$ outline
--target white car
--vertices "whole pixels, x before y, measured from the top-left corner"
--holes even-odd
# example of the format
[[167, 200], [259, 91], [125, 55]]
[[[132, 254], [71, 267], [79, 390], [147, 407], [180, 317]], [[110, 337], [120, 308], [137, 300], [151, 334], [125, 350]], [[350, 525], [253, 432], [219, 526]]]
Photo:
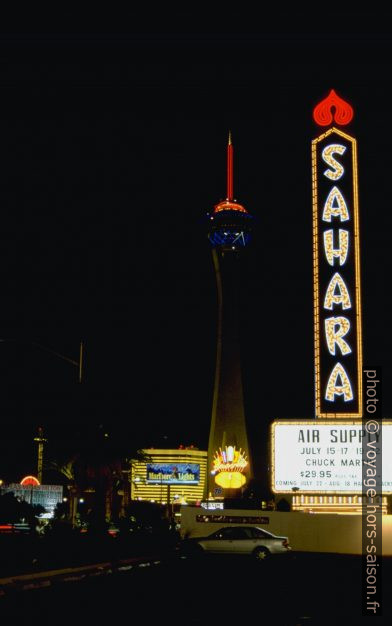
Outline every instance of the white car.
[[183, 551], [187, 556], [205, 553], [226, 554], [236, 554], [251, 555], [257, 560], [262, 561], [268, 559], [271, 555], [280, 554], [288, 554], [291, 549], [287, 537], [277, 536], [261, 528], [248, 526], [230, 526], [221, 528], [208, 536], [191, 538], [184, 541]]

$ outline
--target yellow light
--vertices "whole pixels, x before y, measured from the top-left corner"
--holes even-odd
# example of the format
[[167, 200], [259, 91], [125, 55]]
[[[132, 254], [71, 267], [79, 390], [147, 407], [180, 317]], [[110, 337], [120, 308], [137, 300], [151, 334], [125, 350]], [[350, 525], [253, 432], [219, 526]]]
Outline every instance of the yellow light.
[[349, 214], [347, 206], [343, 196], [338, 187], [334, 186], [331, 190], [328, 196], [324, 206], [323, 214], [322, 219], [327, 222], [331, 222], [332, 217], [340, 217], [340, 221], [349, 221]]
[[338, 180], [344, 174], [344, 169], [342, 165], [332, 157], [335, 152], [341, 155], [345, 153], [346, 147], [340, 144], [330, 144], [323, 149], [322, 153], [322, 157], [324, 161], [334, 169], [328, 169], [324, 171], [324, 175], [331, 180]]
[[331, 229], [324, 232], [324, 246], [325, 254], [328, 262], [332, 267], [334, 264], [334, 259], [335, 257], [339, 258], [339, 265], [342, 266], [346, 261], [348, 252], [349, 232], [343, 229], [339, 229], [339, 247], [336, 249], [333, 248], [333, 230]]
[[213, 461], [213, 474], [220, 472], [243, 472], [248, 464], [245, 452], [241, 449], [237, 450], [235, 446], [230, 446], [225, 446], [224, 451], [220, 448], [215, 454]]
[[[352, 352], [350, 347], [346, 341], [342, 338], [350, 331], [350, 323], [348, 319], [342, 316], [338, 317], [330, 317], [325, 320], [325, 330], [328, 348], [331, 355], [335, 355], [335, 344], [339, 346], [342, 356]], [[337, 325], [338, 329], [336, 330]]]
[[347, 309], [351, 308], [351, 302], [347, 287], [346, 286], [344, 281], [337, 271], [331, 279], [326, 292], [324, 303], [324, 309], [332, 310], [334, 304], [342, 304], [342, 309]]
[[246, 482], [246, 478], [242, 473], [238, 472], [220, 472], [215, 478], [215, 483], [220, 486], [227, 489], [237, 489], [243, 486]]
[[[325, 399], [332, 402], [335, 400], [335, 395], [339, 396], [343, 395], [345, 402], [353, 400], [353, 394], [351, 384], [348, 376], [343, 366], [338, 362], [334, 367], [330, 375], [327, 385]], [[339, 376], [341, 380], [341, 385], [338, 385], [337, 382]]]

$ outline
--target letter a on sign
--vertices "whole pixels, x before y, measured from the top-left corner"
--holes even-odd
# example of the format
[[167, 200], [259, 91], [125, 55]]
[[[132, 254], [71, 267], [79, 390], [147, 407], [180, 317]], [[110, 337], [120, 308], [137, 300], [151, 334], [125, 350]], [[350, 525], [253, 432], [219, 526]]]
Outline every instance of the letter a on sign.
[[347, 206], [343, 196], [339, 189], [335, 185], [331, 190], [328, 196], [324, 206], [323, 216], [322, 217], [323, 221], [331, 222], [331, 217], [340, 217], [341, 222], [349, 220], [349, 215]]
[[[347, 374], [343, 366], [339, 363], [337, 363], [332, 371], [328, 381], [325, 399], [333, 403], [335, 399], [335, 395], [343, 395], [345, 402], [353, 400], [353, 396], [351, 384]], [[340, 379], [340, 384], [338, 384], [338, 379]]]
[[351, 308], [351, 302], [349, 294], [345, 282], [337, 271], [331, 279], [329, 284], [327, 290], [324, 303], [324, 308], [332, 311], [334, 304], [342, 304], [342, 309], [347, 309]]

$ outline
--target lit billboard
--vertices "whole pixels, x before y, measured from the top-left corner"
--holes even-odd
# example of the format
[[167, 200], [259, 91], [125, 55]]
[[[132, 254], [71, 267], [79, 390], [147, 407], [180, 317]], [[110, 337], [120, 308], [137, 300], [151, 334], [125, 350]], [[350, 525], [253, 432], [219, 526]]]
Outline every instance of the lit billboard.
[[179, 463], [175, 464], [171, 463], [155, 463], [153, 464], [147, 464], [146, 471], [146, 482], [150, 484], [182, 485], [198, 484], [200, 481], [200, 465], [193, 463]]
[[[283, 420], [273, 422], [271, 426], [271, 488], [276, 493], [316, 493], [362, 494], [362, 448], [369, 443], [368, 433], [364, 430], [362, 422], [357, 420], [341, 420], [334, 422], [327, 420], [306, 420], [300, 421]], [[392, 454], [383, 453], [382, 458], [382, 484], [383, 494], [392, 494]], [[392, 450], [392, 421], [382, 420], [382, 445], [384, 451]], [[372, 432], [370, 441], [374, 441], [375, 436]], [[380, 448], [375, 448], [376, 455], [380, 453]]]

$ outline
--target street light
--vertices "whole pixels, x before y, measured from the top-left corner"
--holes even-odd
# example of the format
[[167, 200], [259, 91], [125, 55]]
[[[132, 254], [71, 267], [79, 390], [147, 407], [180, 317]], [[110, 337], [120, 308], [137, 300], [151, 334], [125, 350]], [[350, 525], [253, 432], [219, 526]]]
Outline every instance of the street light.
[[31, 342], [31, 344], [60, 358], [74, 365], [78, 368], [78, 382], [81, 383], [82, 381], [83, 354], [83, 343], [81, 340], [79, 351], [79, 361], [76, 361], [66, 356], [43, 345], [37, 342]]
[[0, 343], [9, 343], [7, 342], [16, 343], [23, 343], [31, 345], [38, 348], [66, 361], [72, 364], [78, 368], [78, 382], [81, 383], [82, 382], [83, 356], [83, 350], [84, 348], [82, 340], [80, 343], [79, 354], [79, 361], [76, 361], [48, 347], [43, 345], [38, 342], [33, 341], [29, 341], [25, 342], [20, 340], [14, 339], [0, 339]]

